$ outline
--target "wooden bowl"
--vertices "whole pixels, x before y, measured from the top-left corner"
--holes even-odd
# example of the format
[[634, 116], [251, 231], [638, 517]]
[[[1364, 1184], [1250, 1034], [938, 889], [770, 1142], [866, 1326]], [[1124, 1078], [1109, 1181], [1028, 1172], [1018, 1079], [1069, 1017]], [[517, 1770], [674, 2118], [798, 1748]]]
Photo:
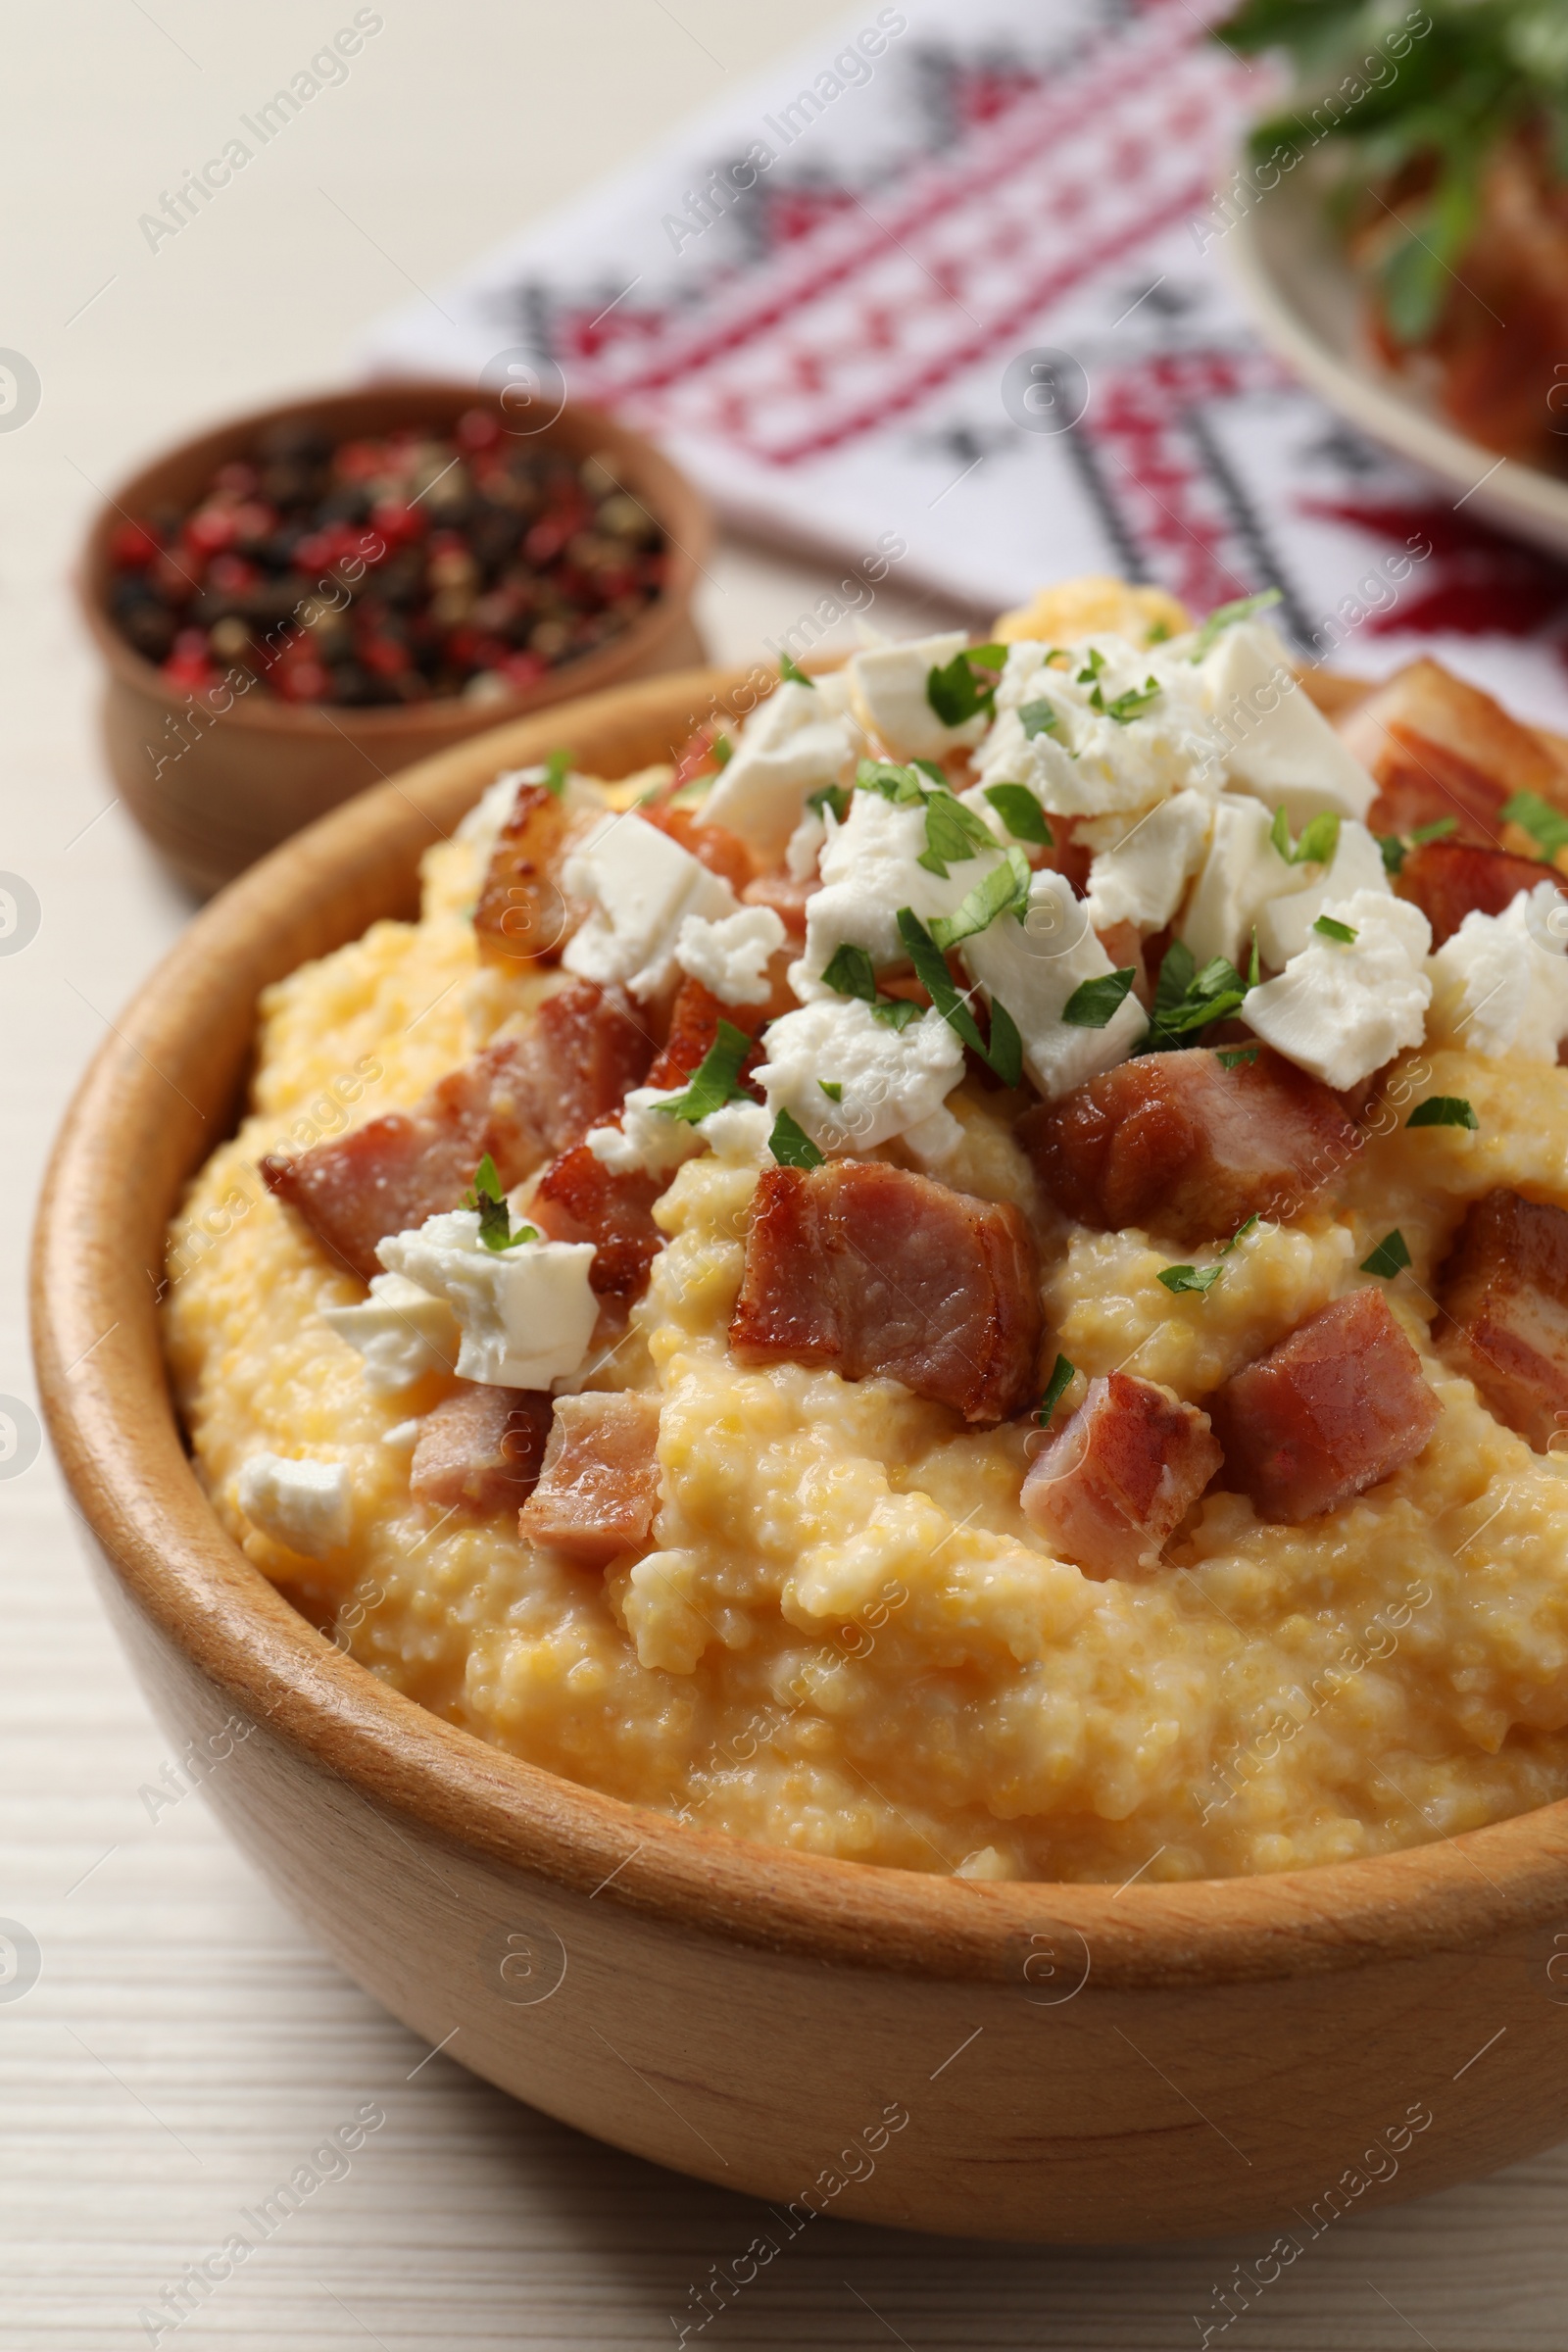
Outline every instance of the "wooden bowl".
[[240, 1842], [349, 1973], [417, 2033], [494, 2083], [620, 2147], [775, 2203], [761, 2226], [781, 2244], [815, 2212], [989, 2237], [1080, 2241], [1183, 2236], [1279, 2224], [1302, 2243], [1364, 2196], [1420, 2194], [1532, 2153], [1568, 2131], [1568, 1803], [1387, 1857], [1282, 1875], [1176, 1885], [977, 1884], [818, 1858], [681, 1826], [517, 1762], [395, 1693], [299, 1617], [223, 1533], [191, 1471], [169, 1396], [154, 1306], [166, 1222], [185, 1181], [237, 1117], [262, 986], [416, 903], [415, 861], [502, 766], [539, 760], [564, 728], [586, 767], [615, 774], [662, 755], [735, 689], [733, 676], [696, 673], [622, 689], [450, 751], [322, 820], [223, 892], [141, 991], [87, 1073], [56, 1151], [35, 1244], [34, 1310], [40, 1387], [55, 1442], [127, 1649], [172, 1739], [210, 1757], [204, 1788]]
[[225, 461], [249, 454], [266, 428], [288, 421], [319, 424], [334, 441], [420, 425], [447, 430], [466, 409], [492, 407], [512, 431], [514, 421], [493, 394], [463, 384], [416, 382], [377, 386], [299, 400], [232, 420], [177, 447], [122, 484], [100, 510], [88, 533], [75, 579], [80, 606], [109, 672], [102, 709], [105, 751], [117, 792], [177, 876], [204, 897], [325, 810], [412, 763], [490, 731], [501, 721], [634, 679], [684, 668], [705, 658], [690, 604], [713, 536], [710, 514], [702, 493], [646, 439], [597, 410], [569, 405], [536, 436], [538, 444], [579, 459], [599, 452], [665, 530], [669, 559], [665, 590], [626, 631], [522, 692], [477, 706], [453, 697], [389, 710], [292, 705], [253, 690], [220, 716], [169, 680], [128, 643], [109, 616], [110, 541], [117, 524], [164, 506], [187, 507]]

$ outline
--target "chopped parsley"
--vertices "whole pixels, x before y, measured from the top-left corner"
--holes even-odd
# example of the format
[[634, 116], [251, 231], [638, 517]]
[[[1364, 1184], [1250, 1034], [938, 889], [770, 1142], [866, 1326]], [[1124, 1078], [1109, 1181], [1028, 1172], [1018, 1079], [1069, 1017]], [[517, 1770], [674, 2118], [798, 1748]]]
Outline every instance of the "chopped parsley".
[[1198, 633], [1189, 659], [1195, 664], [1201, 662], [1221, 634], [1230, 627], [1280, 603], [1283, 592], [1276, 586], [1255, 595], [1230, 602], [1215, 609], [1208, 616]]
[[792, 657], [787, 652], [780, 655], [779, 673], [781, 681], [794, 682], [815, 691], [815, 681], [802, 670]]
[[866, 1004], [876, 1017], [899, 1032], [921, 1015], [921, 1007], [906, 1000], [884, 997], [878, 991], [874, 964], [868, 951], [857, 945], [845, 942], [838, 948], [822, 973], [823, 982], [841, 996], [857, 999]]
[[885, 760], [862, 760], [858, 762], [856, 781], [859, 788], [874, 791], [895, 805], [911, 804], [923, 800], [926, 788], [912, 766]]
[[1446, 815], [1414, 829], [1408, 838], [1413, 847], [1446, 837], [1456, 830], [1457, 818], [1452, 815]]
[[1006, 648], [999, 643], [960, 650], [948, 664], [929, 668], [926, 681], [926, 698], [929, 706], [945, 726], [958, 727], [980, 713], [989, 717], [994, 711], [996, 682], [985, 674], [1000, 671], [1006, 659]]
[[692, 1076], [684, 1093], [674, 1100], [656, 1105], [662, 1114], [693, 1125], [734, 1101], [752, 1099], [740, 1081], [740, 1069], [755, 1041], [726, 1020], [719, 1019], [714, 1042]]
[[1342, 944], [1354, 944], [1358, 937], [1357, 930], [1325, 913], [1316, 918], [1311, 927], [1314, 933], [1323, 938]]
[[1332, 862], [1337, 850], [1342, 822], [1341, 814], [1333, 811], [1321, 812], [1310, 819], [1297, 842], [1293, 844], [1286, 810], [1283, 805], [1277, 808], [1270, 836], [1272, 845], [1286, 863], [1293, 865], [1315, 862], [1326, 865]]
[[1470, 1102], [1463, 1098], [1436, 1096], [1425, 1101], [1413, 1110], [1406, 1122], [1407, 1128], [1449, 1127], [1478, 1130], [1479, 1122]]
[[1016, 783], [1002, 783], [984, 788], [984, 797], [998, 812], [1008, 831], [1018, 840], [1045, 847], [1054, 846], [1054, 836], [1040, 803], [1027, 787]]
[[1220, 1264], [1216, 1263], [1200, 1269], [1192, 1264], [1169, 1265], [1158, 1273], [1157, 1280], [1173, 1294], [1192, 1294], [1204, 1295], [1220, 1280], [1224, 1270]]
[[1410, 848], [1446, 837], [1456, 829], [1457, 819], [1448, 814], [1416, 828], [1404, 839], [1395, 835], [1376, 836], [1387, 872], [1392, 876], [1399, 875]]
[[1145, 642], [1146, 648], [1152, 648], [1170, 639], [1172, 631], [1168, 623], [1162, 619], [1155, 619], [1146, 631]]
[[558, 798], [564, 794], [573, 760], [573, 755], [569, 749], [558, 748], [549, 754], [544, 763], [543, 785], [548, 791]]
[[1361, 1264], [1360, 1270], [1390, 1281], [1413, 1263], [1400, 1230], [1393, 1229]]
[[821, 816], [829, 809], [838, 823], [842, 825], [847, 820], [851, 800], [849, 789], [831, 783], [807, 796], [807, 807]]
[[1250, 1066], [1257, 1060], [1260, 1048], [1256, 1046], [1243, 1048], [1219, 1050], [1216, 1056], [1222, 1067], [1228, 1070], [1241, 1066]]
[[1075, 683], [1096, 685], [1105, 665], [1105, 657], [1096, 648], [1091, 647], [1086, 657], [1085, 666], [1077, 673]]
[[1500, 812], [1503, 818], [1522, 827], [1536, 843], [1544, 861], [1551, 862], [1568, 845], [1568, 815], [1534, 793], [1520, 792], [1504, 803]]
[[933, 1005], [960, 1039], [982, 1057], [1005, 1086], [1017, 1086], [1022, 1076], [1022, 1049], [1018, 1029], [999, 999], [991, 1000], [991, 1043], [988, 1049], [968, 1004], [954, 983], [941, 951], [910, 907], [900, 908], [896, 922], [918, 978], [932, 999]]
[[1033, 741], [1041, 734], [1054, 732], [1059, 724], [1058, 714], [1054, 707], [1049, 700], [1042, 698], [1019, 707], [1018, 715], [1026, 739]]
[[714, 739], [710, 748], [710, 755], [715, 766], [721, 770], [726, 766], [733, 756], [734, 747], [727, 735], [720, 732]]
[[818, 1078], [817, 1083], [823, 1095], [836, 1103], [842, 1102], [843, 1094], [843, 1082], [828, 1081]]
[[769, 1139], [769, 1149], [776, 1163], [781, 1166], [808, 1170], [824, 1165], [824, 1155], [786, 1108], [780, 1108]]
[[1021, 850], [1009, 846], [1000, 864], [969, 892], [952, 915], [933, 917], [928, 928], [936, 945], [944, 953], [962, 940], [985, 931], [1003, 912], [1018, 912], [1027, 902], [1031, 883], [1030, 869]]
[[[1161, 961], [1151, 1027], [1141, 1051], [1180, 1051], [1198, 1031], [1239, 1010], [1250, 985], [1226, 958], [1214, 957], [1200, 970], [1190, 949], [1180, 940], [1174, 942]], [[1256, 969], [1255, 938], [1253, 962]]]
[[1048, 1426], [1058, 1403], [1075, 1375], [1076, 1369], [1063, 1353], [1058, 1353], [1051, 1375], [1036, 1411], [1036, 1422], [1043, 1428]]
[[964, 807], [950, 791], [931, 790], [925, 799], [926, 847], [916, 863], [941, 878], [947, 878], [949, 863], [972, 859], [978, 850], [994, 848], [993, 839], [983, 820], [971, 809]]
[[1396, 835], [1376, 835], [1386, 872], [1392, 877], [1397, 877], [1401, 870], [1407, 852], [1407, 844]]
[[1084, 981], [1071, 994], [1062, 1009], [1060, 1018], [1069, 1026], [1098, 1030], [1105, 1028], [1127, 998], [1136, 978], [1136, 966], [1126, 968]]
[[478, 1237], [483, 1247], [494, 1252], [500, 1252], [538, 1238], [537, 1229], [527, 1223], [512, 1229], [510, 1211], [493, 1158], [487, 1152], [481, 1158], [476, 1169], [472, 1186], [463, 1199], [462, 1207], [478, 1213], [479, 1223]]
[[1143, 689], [1129, 689], [1107, 702], [1103, 698], [1102, 689], [1097, 681], [1089, 698], [1091, 708], [1120, 724], [1126, 725], [1145, 715], [1163, 691], [1156, 679], [1151, 674]]

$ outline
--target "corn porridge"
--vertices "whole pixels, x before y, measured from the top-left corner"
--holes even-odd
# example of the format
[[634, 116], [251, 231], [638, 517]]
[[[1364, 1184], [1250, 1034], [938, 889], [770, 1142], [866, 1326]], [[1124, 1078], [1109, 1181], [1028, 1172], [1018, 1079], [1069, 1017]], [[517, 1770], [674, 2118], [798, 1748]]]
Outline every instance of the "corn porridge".
[[708, 1827], [847, 1859], [993, 1879], [1184, 1880], [1329, 1862], [1448, 1836], [1568, 1792], [1568, 1007], [1567, 783], [1549, 750], [1478, 692], [1420, 662], [1332, 727], [1297, 682], [1258, 599], [1195, 626], [1159, 593], [1094, 581], [1049, 592], [977, 648], [960, 634], [864, 648], [835, 673], [790, 674], [741, 722], [706, 727], [672, 766], [607, 783], [554, 760], [498, 782], [424, 864], [421, 919], [382, 923], [265, 993], [251, 1110], [196, 1180], [170, 1236], [166, 1344], [199, 1476], [245, 1553], [372, 1672], [456, 1725], [569, 1779]]

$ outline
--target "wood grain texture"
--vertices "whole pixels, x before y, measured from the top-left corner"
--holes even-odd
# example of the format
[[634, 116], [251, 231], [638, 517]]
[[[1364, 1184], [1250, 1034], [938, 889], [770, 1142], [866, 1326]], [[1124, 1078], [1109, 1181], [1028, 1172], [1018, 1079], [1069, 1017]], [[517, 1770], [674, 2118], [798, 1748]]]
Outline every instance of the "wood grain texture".
[[[34, 1290], [40, 1385], [61, 1462], [109, 1570], [127, 1647], [167, 1725], [182, 1743], [236, 1716], [248, 1728], [208, 1793], [235, 1834], [346, 1968], [397, 2015], [489, 2080], [630, 2151], [787, 2204], [808, 2191], [835, 2216], [994, 2236], [1085, 2241], [1199, 2234], [1308, 2215], [1412, 2105], [1433, 2117], [1399, 2156], [1397, 2194], [1430, 2190], [1546, 2145], [1568, 2119], [1568, 2036], [1548, 1970], [1568, 1926], [1568, 1804], [1403, 1854], [1278, 1877], [1173, 1886], [989, 1886], [823, 1861], [691, 1830], [564, 1783], [477, 1742], [380, 1686], [297, 1616], [221, 1533], [185, 1461], [162, 1374], [153, 1302], [165, 1221], [179, 1187], [234, 1117], [260, 986], [413, 902], [415, 860], [501, 767], [538, 759], [565, 725], [582, 765], [613, 774], [661, 755], [741, 685], [737, 673], [698, 673], [614, 691], [449, 753], [331, 815], [245, 877], [205, 912], [120, 1021], [83, 1084], [56, 1153], [36, 1245]], [[910, 2118], [870, 2166], [846, 2153], [890, 2104]]]
[[235, 699], [223, 715], [193, 713], [192, 698], [133, 649], [107, 615], [111, 538], [123, 518], [192, 504], [226, 460], [253, 454], [261, 435], [279, 423], [315, 423], [335, 440], [375, 436], [412, 427], [450, 429], [466, 410], [489, 406], [511, 432], [515, 424], [496, 396], [467, 385], [431, 382], [326, 393], [242, 416], [182, 443], [119, 486], [94, 515], [78, 567], [79, 607], [108, 671], [101, 716], [109, 768], [127, 806], [177, 877], [204, 896], [326, 810], [397, 770], [491, 730], [495, 724], [639, 678], [680, 669], [704, 658], [690, 605], [713, 533], [704, 494], [642, 435], [590, 406], [570, 405], [526, 443], [579, 460], [600, 454], [668, 533], [668, 569], [662, 595], [621, 634], [529, 689], [482, 707], [450, 696], [405, 707], [359, 709], [289, 704], [257, 690]]

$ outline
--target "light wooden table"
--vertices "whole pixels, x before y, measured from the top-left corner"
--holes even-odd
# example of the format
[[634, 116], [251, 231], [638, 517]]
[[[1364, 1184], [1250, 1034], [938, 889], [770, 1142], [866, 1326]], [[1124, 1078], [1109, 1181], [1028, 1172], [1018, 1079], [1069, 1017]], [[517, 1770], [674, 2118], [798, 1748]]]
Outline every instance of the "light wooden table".
[[[23, 1313], [22, 1246], [48, 1141], [76, 1070], [189, 911], [108, 799], [92, 732], [93, 676], [62, 582], [94, 485], [200, 418], [337, 374], [365, 320], [603, 171], [687, 109], [838, 12], [820, 0], [591, 0], [571, 10], [475, 0], [462, 11], [392, 0], [345, 86], [327, 91], [178, 239], [148, 252], [136, 218], [353, 14], [278, 0], [268, 11], [220, 11], [214, 0], [86, 0], [8, 27], [9, 122], [0, 167], [8, 239], [0, 339], [37, 367], [43, 402], [25, 428], [0, 435], [0, 865], [37, 892], [38, 935], [0, 960], [0, 1175], [8, 1240], [0, 1306], [0, 1394], [31, 1398]], [[674, 2342], [689, 2292], [753, 2233], [746, 2201], [653, 2171], [507, 2102], [391, 2023], [319, 1954], [219, 1833], [197, 1794], [162, 1807], [143, 1794], [171, 1760], [101, 1618], [48, 1457], [0, 1486], [0, 1912], [36, 1937], [42, 1973], [22, 1999], [0, 1998], [0, 2344], [112, 2352], [152, 2340], [140, 2315], [369, 2096], [388, 2123], [258, 2254], [161, 2340], [189, 2346], [651, 2347]], [[1197, 2345], [1226, 2280], [1262, 2241], [1086, 2254], [947, 2245], [825, 2223], [707, 2333], [738, 2347]], [[1568, 2152], [1417, 2207], [1371, 2206], [1345, 2220], [1216, 2343], [1249, 2349], [1558, 2347], [1568, 2344]], [[816, 593], [816, 572], [730, 545], [717, 558], [701, 615], [717, 657], [746, 657]], [[922, 614], [889, 603], [892, 626]]]

